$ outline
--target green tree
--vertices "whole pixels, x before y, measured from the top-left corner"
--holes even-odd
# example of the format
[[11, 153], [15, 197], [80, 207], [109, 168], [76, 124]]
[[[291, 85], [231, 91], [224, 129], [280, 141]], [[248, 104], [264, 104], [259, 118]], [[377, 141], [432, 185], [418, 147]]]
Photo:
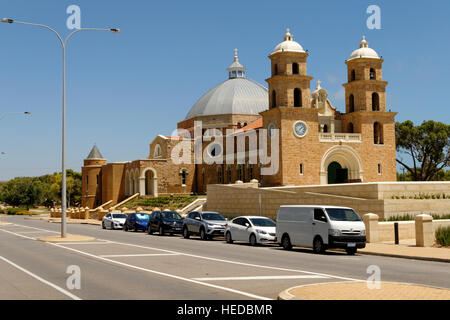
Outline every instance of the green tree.
[[41, 203], [43, 199], [45, 192], [45, 185], [40, 181], [38, 179], [26, 177], [22, 177], [18, 178], [15, 178], [9, 181], [5, 184], [2, 189], [2, 200], [11, 205], [18, 206], [26, 206], [28, 210], [30, 207]]
[[397, 162], [404, 167], [411, 176], [411, 180], [416, 181], [427, 181], [434, 180], [439, 172], [450, 165], [450, 157], [449, 153], [450, 145], [450, 126], [440, 122], [431, 121], [425, 121], [420, 125], [416, 126], [409, 120], [402, 123], [396, 123], [396, 138], [397, 150], [400, 154], [404, 154], [411, 158], [412, 165], [408, 165], [403, 159], [397, 159]]

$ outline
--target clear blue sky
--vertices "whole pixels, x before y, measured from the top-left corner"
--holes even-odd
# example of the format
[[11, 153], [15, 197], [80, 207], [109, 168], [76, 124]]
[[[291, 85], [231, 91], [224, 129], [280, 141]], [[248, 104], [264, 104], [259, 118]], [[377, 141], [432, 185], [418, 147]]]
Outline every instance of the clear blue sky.
[[[344, 112], [343, 86], [347, 76], [345, 62], [365, 33], [370, 46], [385, 58], [383, 76], [389, 83], [387, 90], [387, 107], [398, 112], [397, 121], [412, 120], [416, 123], [431, 119], [449, 123], [450, 117], [448, 98], [450, 66], [449, 61], [450, 1], [367, 1], [357, 0], [335, 1], [265, 1], [212, 1], [146, 1], [142, 0], [118, 1], [15, 0], [0, 2], [0, 16], [50, 25], [64, 35], [68, 34], [66, 8], [73, 3], [81, 7], [82, 27], [119, 27], [123, 33], [82, 32], [72, 38], [68, 48], [67, 87], [67, 167], [78, 171], [94, 142], [109, 161], [125, 161], [144, 158], [148, 155], [148, 145], [157, 134], [170, 134], [200, 96], [227, 77], [225, 68], [232, 62], [234, 48], [238, 47], [240, 60], [247, 68], [247, 76], [264, 85], [270, 69], [267, 55], [282, 40], [286, 27], [290, 27], [296, 41], [309, 50], [308, 73], [314, 77], [312, 85], [320, 78], [333, 104]], [[0, 113], [15, 111], [32, 111], [31, 117], [13, 115], [0, 121], [0, 151], [7, 154], [0, 156], [0, 181], [17, 176], [34, 176], [61, 170], [61, 54], [58, 40], [50, 31], [30, 26], [0, 24]], [[368, 30], [366, 26], [366, 7], [374, 3], [381, 7], [382, 30]]]

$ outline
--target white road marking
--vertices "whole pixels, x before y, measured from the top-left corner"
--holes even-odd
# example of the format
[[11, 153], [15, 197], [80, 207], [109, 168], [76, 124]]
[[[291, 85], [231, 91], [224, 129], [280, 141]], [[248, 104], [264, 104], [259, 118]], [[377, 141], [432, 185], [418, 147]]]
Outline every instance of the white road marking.
[[64, 289], [46, 280], [27, 270], [0, 255], [0, 259], [4, 261], [23, 272], [36, 279], [49, 286], [66, 295], [74, 300], [83, 300]]
[[202, 259], [220, 262], [240, 265], [260, 268], [276, 270], [290, 272], [296, 272], [309, 274], [339, 279], [353, 281], [363, 281], [363, 280], [345, 277], [342, 277], [328, 274], [312, 272], [303, 270], [283, 268], [277, 267], [260, 265], [241, 262], [216, 258], [208, 257], [180, 252], [169, 250], [156, 248], [126, 243], [117, 242], [112, 240], [111, 243], [143, 248], [151, 250], [157, 250], [170, 253], [174, 253], [186, 256]]
[[111, 242], [107, 241], [99, 241], [97, 242], [61, 242], [58, 244], [65, 245], [88, 245], [105, 244], [111, 244]]
[[271, 298], [256, 295], [246, 292], [225, 287], [211, 284], [194, 280], [187, 278], [158, 271], [144, 268], [110, 259], [95, 255], [87, 253], [82, 251], [67, 247], [61, 245], [56, 243], [48, 243], [51, 245], [82, 254], [94, 258], [116, 264], [130, 268], [163, 276], [197, 284], [203, 286], [211, 287], [217, 289], [222, 290], [241, 295], [246, 296], [250, 298], [262, 300], [273, 300]]
[[180, 254], [170, 253], [162, 253], [160, 254], [126, 254], [108, 255], [98, 255], [101, 257], [107, 258], [126, 257], [141, 257], [160, 256], [176, 256]]
[[0, 229], [0, 231], [2, 231], [8, 233], [24, 238], [32, 240], [36, 240], [36, 238], [25, 236], [18, 233], [6, 230]]
[[311, 275], [286, 275], [284, 276], [252, 276], [230, 277], [222, 277], [200, 278], [193, 278], [194, 280], [203, 281], [219, 281], [240, 280], [275, 280], [296, 279], [321, 279], [319, 278], [326, 279], [330, 277]]

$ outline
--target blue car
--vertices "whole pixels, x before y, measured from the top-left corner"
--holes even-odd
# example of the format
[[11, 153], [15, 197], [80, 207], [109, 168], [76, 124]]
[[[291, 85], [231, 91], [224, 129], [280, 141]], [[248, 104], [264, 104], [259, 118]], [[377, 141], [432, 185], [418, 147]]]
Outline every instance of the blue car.
[[124, 224], [123, 229], [125, 231], [133, 230], [136, 231], [141, 230], [145, 231], [147, 228], [148, 223], [149, 219], [149, 214], [145, 213], [133, 213], [129, 214]]

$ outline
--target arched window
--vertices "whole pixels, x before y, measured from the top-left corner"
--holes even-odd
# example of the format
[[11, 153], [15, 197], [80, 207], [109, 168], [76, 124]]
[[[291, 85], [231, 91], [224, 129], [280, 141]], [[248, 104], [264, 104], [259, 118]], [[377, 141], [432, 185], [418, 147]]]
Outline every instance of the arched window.
[[383, 144], [383, 130], [382, 126], [379, 122], [375, 122], [373, 126], [374, 144]]
[[237, 124], [237, 128], [241, 128], [241, 123], [239, 121]]
[[354, 127], [352, 122], [351, 121], [348, 125], [348, 131], [347, 129], [348, 133], [354, 133]]
[[294, 89], [294, 107], [301, 107], [302, 105], [302, 97], [301, 90], [299, 88], [295, 88], [297, 89]]
[[276, 93], [274, 89], [272, 92], [272, 108], [275, 108], [276, 106]]
[[278, 75], [278, 68], [277, 64], [274, 64], [273, 71], [273, 75]]
[[248, 178], [250, 182], [253, 178], [253, 166], [250, 164], [247, 165], [248, 171]]
[[354, 97], [352, 93], [349, 97], [349, 112], [353, 112], [355, 111], [354, 104]]
[[326, 133], [328, 132], [328, 126], [325, 124], [323, 127], [323, 132]]
[[371, 68], [370, 71], [370, 80], [376, 80], [376, 73], [375, 69]]
[[293, 63], [292, 66], [292, 74], [299, 74], [299, 67], [298, 63]]
[[222, 176], [222, 168], [223, 167], [219, 166], [217, 168], [217, 180], [219, 184], [223, 183]]
[[373, 94], [372, 92], [372, 111], [378, 111], [380, 110], [379, 101], [379, 97], [378, 93], [374, 92]]
[[155, 146], [154, 153], [154, 158], [157, 158], [162, 156], [162, 150], [160, 144], [158, 144]]
[[355, 81], [356, 79], [356, 75], [355, 70], [352, 70], [351, 73], [350, 81]]

